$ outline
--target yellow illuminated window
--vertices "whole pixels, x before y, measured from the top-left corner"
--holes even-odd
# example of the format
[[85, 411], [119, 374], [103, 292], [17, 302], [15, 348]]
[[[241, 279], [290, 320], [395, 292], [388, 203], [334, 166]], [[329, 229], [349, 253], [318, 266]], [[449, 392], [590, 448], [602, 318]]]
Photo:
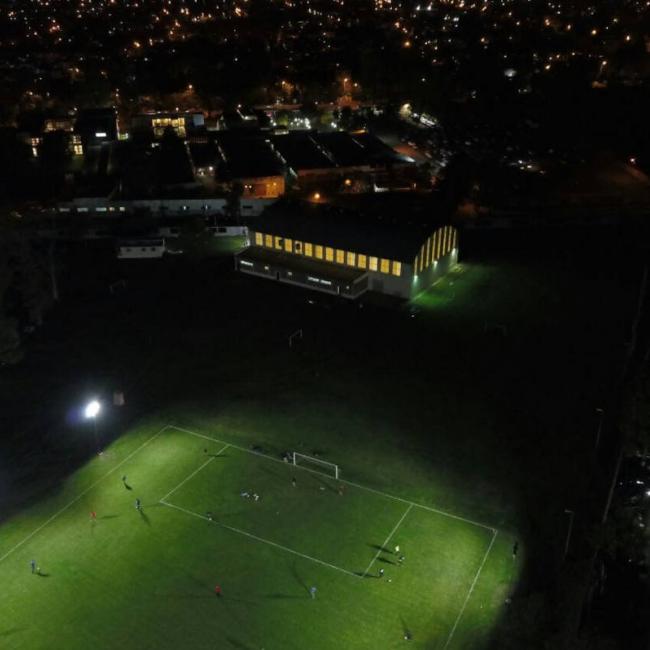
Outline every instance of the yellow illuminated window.
[[293, 240], [288, 238], [284, 240], [284, 247], [285, 251], [290, 253], [293, 252]]
[[347, 252], [346, 255], [346, 261], [347, 265], [351, 266], [355, 266], [356, 254], [352, 252]]
[[323, 249], [322, 245], [316, 245], [315, 248], [315, 257], [318, 259], [323, 259]]
[[266, 247], [271, 248], [273, 247], [273, 240], [272, 235], [268, 234], [267, 233], [264, 237]]
[[392, 274], [396, 276], [400, 276], [401, 274], [401, 262], [397, 261], [393, 261], [392, 264]]
[[304, 252], [305, 256], [310, 257], [314, 256], [313, 255], [313, 247], [311, 243], [305, 243], [304, 246]]
[[256, 232], [255, 235], [255, 244], [259, 246], [262, 246], [263, 244], [263, 237], [262, 233]]
[[431, 238], [428, 238], [425, 246], [426, 254], [425, 261], [425, 265], [428, 267], [431, 263]]
[[386, 259], [381, 259], [380, 266], [380, 272], [386, 274], [390, 273], [390, 261]]
[[441, 245], [440, 247], [441, 242], [440, 231], [436, 231], [435, 236], [434, 234], [434, 239], [436, 247], [435, 260], [439, 259], [441, 250]]
[[367, 267], [367, 259], [366, 255], [359, 254], [357, 257], [357, 264], [358, 268], [362, 269], [366, 269]]
[[340, 264], [344, 264], [345, 262], [345, 252], [342, 250], [337, 249], [336, 252], [336, 262]]
[[275, 249], [280, 250], [284, 249], [283, 248], [282, 243], [282, 238], [278, 236], [275, 236], [274, 239], [274, 245]]
[[378, 258], [376, 257], [369, 257], [369, 270], [373, 271], [377, 271], [378, 267]]
[[326, 247], [325, 250], [325, 257], [326, 261], [330, 261], [330, 262], [334, 261], [334, 250], [330, 247]]

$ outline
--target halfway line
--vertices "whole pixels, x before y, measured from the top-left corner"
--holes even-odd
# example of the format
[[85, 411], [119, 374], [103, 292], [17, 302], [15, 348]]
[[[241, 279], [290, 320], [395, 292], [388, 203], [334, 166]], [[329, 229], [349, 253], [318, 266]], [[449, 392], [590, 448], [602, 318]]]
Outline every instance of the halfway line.
[[367, 568], [364, 572], [364, 576], [368, 575], [370, 569], [390, 540], [405, 518], [413, 507], [412, 503], [406, 510], [386, 539], [379, 550], [377, 552], [375, 556], [371, 561]]

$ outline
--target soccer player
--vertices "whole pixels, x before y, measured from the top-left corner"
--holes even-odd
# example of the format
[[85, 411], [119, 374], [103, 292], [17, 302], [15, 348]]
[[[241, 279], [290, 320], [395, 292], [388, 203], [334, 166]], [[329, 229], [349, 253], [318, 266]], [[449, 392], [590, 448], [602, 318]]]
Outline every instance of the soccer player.
[[206, 514], [207, 518], [209, 521], [213, 521], [213, 516], [211, 511], [208, 511]]
[[139, 498], [136, 498], [135, 503], [135, 507], [137, 510], [141, 510], [141, 502]]
[[33, 575], [36, 571], [36, 563], [34, 559], [33, 558], [30, 562], [31, 572]]
[[297, 486], [297, 482], [295, 477], [296, 476], [292, 477], [292, 486], [295, 488]]
[[345, 487], [344, 484], [339, 484], [338, 491], [338, 492], [340, 496], [344, 496], [345, 491]]
[[404, 555], [400, 555], [398, 558], [398, 562], [400, 566], [403, 562], [405, 558]]
[[220, 598], [222, 595], [222, 590], [220, 586], [221, 585], [216, 585], [215, 588], [215, 595]]
[[95, 511], [91, 511], [90, 514], [90, 516], [91, 520], [95, 521], [97, 517]]
[[378, 572], [378, 577], [381, 578], [384, 576], [384, 569], [382, 568], [380, 568]]
[[317, 588], [315, 586], [311, 586], [309, 591], [312, 599], [315, 599], [316, 597]]
[[518, 541], [515, 541], [513, 546], [512, 553], [513, 561], [516, 557], [518, 552]]
[[400, 546], [398, 545], [395, 546], [395, 551], [394, 551], [396, 555], [398, 555], [400, 551]]

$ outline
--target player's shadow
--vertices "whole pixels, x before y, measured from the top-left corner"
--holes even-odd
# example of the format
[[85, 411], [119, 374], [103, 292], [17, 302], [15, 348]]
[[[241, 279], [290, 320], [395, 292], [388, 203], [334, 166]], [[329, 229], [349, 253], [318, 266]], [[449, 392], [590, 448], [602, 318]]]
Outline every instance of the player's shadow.
[[122, 515], [116, 514], [112, 514], [108, 515], [103, 515], [97, 518], [97, 519], [102, 520], [107, 520], [117, 518], [121, 516]]
[[141, 509], [139, 509], [140, 516], [141, 518], [147, 526], [151, 526], [151, 523], [149, 518], [145, 512]]
[[380, 545], [374, 544], [368, 544], [368, 546], [376, 550], [386, 553], [392, 554], [393, 552], [392, 550]]
[[296, 581], [309, 596], [310, 594], [308, 586], [301, 577], [296, 568], [296, 564], [291, 564], [291, 572], [293, 576]]
[[125, 483], [124, 482], [124, 486], [128, 491], [132, 490], [132, 488], [129, 484]]
[[278, 593], [274, 593], [272, 594], [265, 594], [264, 597], [270, 599], [280, 600], [287, 599], [304, 599], [304, 596]]
[[396, 565], [397, 563], [387, 558], [381, 557], [380, 557], [376, 559], [378, 560], [376, 561], [392, 565]]
[[51, 576], [50, 575], [49, 573], [38, 572], [36, 575], [39, 577], [43, 578], [47, 578]]
[[320, 477], [314, 474], [313, 478], [316, 482], [321, 484], [326, 489], [332, 492], [337, 492], [337, 489], [333, 487], [330, 483]]
[[404, 640], [405, 639], [409, 640], [412, 639], [412, 633], [410, 629], [407, 625], [403, 617], [401, 616], [400, 615], [400, 620], [402, 628]]
[[225, 638], [228, 643], [234, 648], [241, 650], [254, 650], [251, 646], [245, 644], [239, 640], [227, 635], [226, 634]]

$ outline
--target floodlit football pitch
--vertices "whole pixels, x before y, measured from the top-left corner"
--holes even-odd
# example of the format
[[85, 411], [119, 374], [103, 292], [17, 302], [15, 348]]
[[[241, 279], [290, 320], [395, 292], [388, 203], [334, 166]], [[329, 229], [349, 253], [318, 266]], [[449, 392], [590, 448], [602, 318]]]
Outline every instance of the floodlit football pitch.
[[[244, 648], [253, 650], [398, 648], [403, 646], [436, 649], [481, 648], [499, 611], [494, 594], [509, 568], [506, 543], [495, 528], [354, 483], [343, 463], [339, 481], [318, 465], [295, 466], [271, 451], [249, 449], [215, 439], [209, 432], [166, 426], [156, 432], [142, 430], [122, 438], [67, 482], [60, 493], [26, 510], [0, 527], [0, 573], [4, 590], [0, 605], [0, 647], [35, 650], [42, 648]], [[30, 561], [40, 570], [32, 575]]]

